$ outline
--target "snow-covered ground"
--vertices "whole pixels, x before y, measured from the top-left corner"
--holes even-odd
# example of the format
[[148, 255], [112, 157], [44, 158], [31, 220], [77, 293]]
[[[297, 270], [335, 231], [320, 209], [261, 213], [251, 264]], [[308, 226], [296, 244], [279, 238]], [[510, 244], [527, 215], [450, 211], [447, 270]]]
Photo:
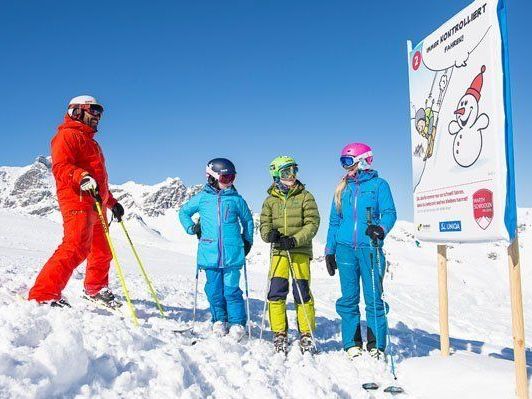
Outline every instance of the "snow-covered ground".
[[[304, 356], [294, 346], [286, 360], [280, 355], [273, 355], [270, 343], [257, 340], [262, 309], [269, 251], [265, 244], [258, 242], [251, 253], [248, 266], [254, 339], [241, 344], [209, 337], [209, 310], [202, 287], [205, 277], [201, 275], [197, 332], [205, 337], [193, 345], [190, 336], [172, 333], [173, 329], [184, 327], [191, 320], [194, 288], [195, 238], [184, 235], [172, 210], [159, 217], [127, 220], [130, 231], [168, 314], [167, 320], [158, 314], [120, 230], [114, 224], [111, 229], [141, 323], [136, 329], [128, 319], [92, 307], [81, 298], [83, 265], [74, 275], [64, 293], [73, 305], [72, 309], [55, 309], [22, 300], [17, 294], [25, 296], [40, 268], [59, 243], [62, 229], [53, 219], [21, 214], [0, 208], [0, 398], [206, 398], [386, 398], [380, 390], [370, 395], [361, 388], [362, 383], [375, 380], [385, 385], [393, 381], [383, 366], [365, 357], [354, 363], [347, 360], [341, 349], [338, 317], [335, 311], [335, 301], [339, 295], [338, 279], [327, 275], [321, 258], [313, 262], [312, 290], [316, 301], [318, 327], [316, 332], [321, 352], [314, 357]], [[390, 264], [385, 284], [391, 309], [389, 319], [392, 335], [392, 350], [397, 356], [399, 382], [408, 393], [401, 397], [422, 398], [512, 398], [514, 394], [514, 375], [507, 263], [504, 244], [457, 246], [449, 249], [449, 304], [452, 357], [442, 358], [439, 353], [436, 248], [431, 244], [416, 248], [410, 223], [399, 222], [385, 244]], [[532, 291], [531, 249], [532, 239], [532, 211], [523, 210], [520, 214], [525, 325], [529, 327], [527, 335], [529, 376], [532, 365]], [[289, 313], [292, 337], [296, 338], [294, 312], [291, 306]], [[113, 272], [111, 289], [120, 293], [118, 281]], [[322, 254], [323, 245], [317, 244], [316, 254]]]

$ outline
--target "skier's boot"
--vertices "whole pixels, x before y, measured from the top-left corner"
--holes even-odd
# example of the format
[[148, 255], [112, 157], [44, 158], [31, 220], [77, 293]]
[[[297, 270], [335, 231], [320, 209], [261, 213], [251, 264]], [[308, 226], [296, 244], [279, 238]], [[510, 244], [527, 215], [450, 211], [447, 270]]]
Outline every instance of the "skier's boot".
[[288, 340], [287, 333], [285, 332], [276, 332], [274, 336], [273, 343], [275, 352], [278, 353], [283, 353], [286, 355], [288, 352]]
[[233, 339], [238, 342], [242, 339], [245, 334], [245, 329], [242, 325], [238, 324], [233, 324], [229, 329], [229, 336]]
[[363, 348], [359, 346], [355, 346], [350, 348], [345, 352], [350, 360], [354, 360], [359, 357], [363, 354]]
[[385, 360], [385, 356], [384, 352], [376, 348], [372, 348], [369, 352], [369, 354], [373, 359], [380, 360]]
[[312, 339], [312, 337], [310, 333], [301, 333], [300, 335], [300, 339], [299, 344], [302, 355], [303, 354], [307, 352], [313, 354], [316, 352], [314, 343]]
[[97, 304], [112, 310], [118, 310], [122, 305], [122, 303], [118, 301], [114, 295], [108, 287], [103, 287], [97, 294], [93, 295], [88, 295], [85, 291], [85, 298]]
[[40, 302], [40, 304], [44, 304], [48, 305], [52, 307], [63, 308], [71, 308], [71, 306], [67, 301], [66, 299], [62, 298], [58, 300], [55, 300]]
[[218, 337], [222, 337], [226, 335], [227, 333], [227, 326], [225, 322], [221, 321], [217, 321], [213, 323], [212, 327], [212, 331], [214, 335]]

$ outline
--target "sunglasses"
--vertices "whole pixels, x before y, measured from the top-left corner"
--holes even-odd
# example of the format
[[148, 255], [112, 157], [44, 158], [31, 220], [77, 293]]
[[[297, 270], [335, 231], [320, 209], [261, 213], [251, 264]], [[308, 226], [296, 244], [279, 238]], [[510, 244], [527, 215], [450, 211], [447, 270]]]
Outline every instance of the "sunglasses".
[[298, 170], [299, 170], [297, 166], [294, 165], [287, 167], [279, 171], [279, 175], [281, 179], [286, 179], [297, 176]]
[[229, 184], [233, 183], [236, 177], [236, 174], [226, 174], [224, 175], [220, 175], [218, 179], [219, 182], [223, 184]]
[[99, 117], [102, 115], [104, 110], [102, 106], [98, 104], [77, 104], [71, 107], [72, 108], [77, 108], [85, 110], [89, 112], [92, 116]]

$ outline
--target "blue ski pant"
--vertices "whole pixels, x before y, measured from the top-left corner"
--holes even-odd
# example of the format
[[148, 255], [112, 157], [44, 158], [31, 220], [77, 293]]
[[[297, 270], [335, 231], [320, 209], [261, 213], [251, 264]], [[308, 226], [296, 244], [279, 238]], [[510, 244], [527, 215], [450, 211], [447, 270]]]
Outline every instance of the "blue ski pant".
[[359, 307], [360, 297], [360, 280], [362, 284], [367, 322], [367, 346], [368, 350], [375, 348], [385, 351], [387, 328], [384, 303], [382, 299], [382, 281], [384, 274], [386, 262], [382, 249], [378, 247], [379, 257], [374, 247], [365, 247], [353, 248], [349, 246], [338, 244], [336, 251], [336, 260], [339, 273], [342, 296], [336, 301], [336, 309], [341, 318], [343, 347], [346, 350], [354, 346], [362, 346], [362, 340], [360, 328], [360, 311]]
[[232, 324], [239, 324], [245, 326], [246, 322], [246, 314], [243, 293], [239, 286], [240, 278], [240, 268], [218, 268], [214, 269], [204, 269], [206, 274], [207, 281], [205, 285], [205, 290], [210, 306], [212, 322], [220, 321]]

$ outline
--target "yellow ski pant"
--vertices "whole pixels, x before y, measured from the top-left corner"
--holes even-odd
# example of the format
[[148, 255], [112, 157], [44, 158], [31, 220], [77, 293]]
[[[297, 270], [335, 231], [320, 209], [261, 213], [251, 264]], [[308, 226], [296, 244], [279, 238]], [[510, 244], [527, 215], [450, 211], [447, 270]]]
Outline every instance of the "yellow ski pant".
[[[288, 327], [286, 312], [286, 301], [289, 290], [289, 284], [290, 270], [288, 257], [284, 256], [273, 256], [270, 268], [270, 288], [268, 294], [268, 303], [269, 317], [271, 328], [273, 332], [280, 332], [287, 331]], [[315, 312], [313, 298], [310, 289], [310, 260], [308, 255], [293, 253], [291, 256], [295, 276], [292, 276], [292, 289], [296, 306], [298, 329], [301, 333], [307, 333], [315, 329]], [[295, 284], [299, 286], [302, 298], [300, 298], [298, 289]], [[308, 318], [308, 323], [305, 315], [305, 311]]]

